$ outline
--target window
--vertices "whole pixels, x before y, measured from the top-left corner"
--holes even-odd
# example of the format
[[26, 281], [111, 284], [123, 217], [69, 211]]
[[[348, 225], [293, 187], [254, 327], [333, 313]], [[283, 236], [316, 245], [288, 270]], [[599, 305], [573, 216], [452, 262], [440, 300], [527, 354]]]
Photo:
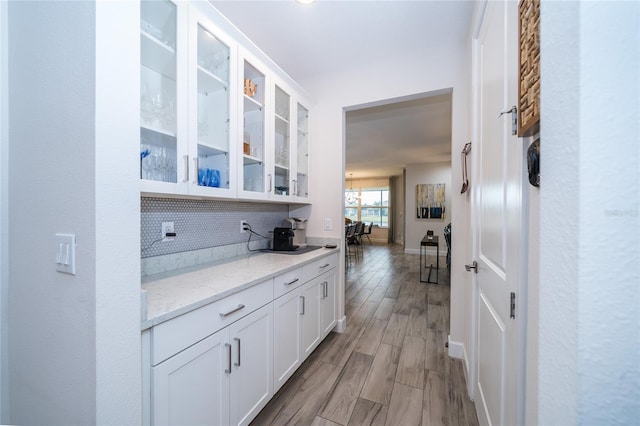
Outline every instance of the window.
[[355, 221], [361, 221], [367, 223], [372, 223], [381, 227], [388, 228], [389, 198], [389, 191], [388, 187], [381, 188], [368, 188], [352, 189], [345, 191], [345, 217]]

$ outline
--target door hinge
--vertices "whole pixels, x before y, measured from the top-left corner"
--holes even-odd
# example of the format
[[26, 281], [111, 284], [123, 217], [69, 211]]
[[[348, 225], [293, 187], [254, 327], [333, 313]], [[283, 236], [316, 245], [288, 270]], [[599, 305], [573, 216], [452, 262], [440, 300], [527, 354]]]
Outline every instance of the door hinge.
[[515, 319], [516, 301], [516, 293], [512, 292], [510, 294], [510, 319]]

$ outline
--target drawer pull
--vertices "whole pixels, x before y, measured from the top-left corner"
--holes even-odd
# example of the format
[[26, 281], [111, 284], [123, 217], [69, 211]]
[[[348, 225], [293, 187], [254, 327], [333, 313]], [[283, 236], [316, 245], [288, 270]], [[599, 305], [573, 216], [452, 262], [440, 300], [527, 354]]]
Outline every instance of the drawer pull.
[[331, 263], [328, 263], [319, 267], [321, 269], [323, 269], [331, 265], [329, 264]]
[[241, 364], [241, 343], [239, 338], [234, 338], [234, 339], [237, 343], [237, 348], [238, 352], [237, 357], [237, 362], [233, 364], [239, 367]]
[[286, 286], [291, 285], [299, 281], [299, 279], [297, 278], [289, 282], [285, 283]]
[[229, 368], [225, 369], [225, 373], [230, 374], [231, 372], [231, 344], [227, 343], [225, 343], [226, 348], [227, 346], [228, 354], [228, 367]]
[[238, 307], [226, 313], [219, 313], [220, 317], [225, 318], [230, 315], [241, 310], [241, 309], [245, 308], [245, 305], [241, 304], [237, 306]]

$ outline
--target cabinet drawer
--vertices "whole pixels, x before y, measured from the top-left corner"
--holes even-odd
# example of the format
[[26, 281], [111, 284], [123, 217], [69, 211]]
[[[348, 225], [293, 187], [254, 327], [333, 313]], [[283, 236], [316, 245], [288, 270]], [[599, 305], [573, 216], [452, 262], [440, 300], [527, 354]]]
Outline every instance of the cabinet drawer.
[[286, 293], [296, 288], [304, 283], [303, 276], [303, 268], [301, 267], [278, 276], [274, 278], [274, 298], [277, 298]]
[[154, 366], [230, 324], [272, 301], [273, 297], [273, 280], [270, 279], [261, 283], [197, 309], [158, 325], [153, 328], [152, 345], [152, 362]]
[[334, 254], [324, 257], [313, 262], [309, 264], [303, 266], [303, 281], [306, 282], [333, 268], [337, 266], [338, 254], [334, 252]]

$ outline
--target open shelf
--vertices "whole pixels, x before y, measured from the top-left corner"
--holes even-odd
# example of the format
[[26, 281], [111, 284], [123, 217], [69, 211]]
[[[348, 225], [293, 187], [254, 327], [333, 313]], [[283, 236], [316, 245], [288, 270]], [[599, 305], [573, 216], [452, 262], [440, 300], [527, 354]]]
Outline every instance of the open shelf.
[[198, 91], [201, 93], [213, 93], [222, 90], [226, 91], [228, 87], [228, 83], [224, 81], [220, 78], [204, 68], [198, 65]]
[[258, 164], [262, 164], [262, 159], [248, 155], [244, 154], [243, 159], [243, 163], [245, 166], [249, 165]]
[[199, 148], [198, 152], [200, 156], [208, 157], [209, 156], [225, 155], [228, 154], [228, 151], [223, 149], [199, 142], [198, 146]]
[[176, 50], [142, 30], [140, 31], [141, 47], [141, 64], [146, 67], [163, 75], [173, 80], [176, 80]]

